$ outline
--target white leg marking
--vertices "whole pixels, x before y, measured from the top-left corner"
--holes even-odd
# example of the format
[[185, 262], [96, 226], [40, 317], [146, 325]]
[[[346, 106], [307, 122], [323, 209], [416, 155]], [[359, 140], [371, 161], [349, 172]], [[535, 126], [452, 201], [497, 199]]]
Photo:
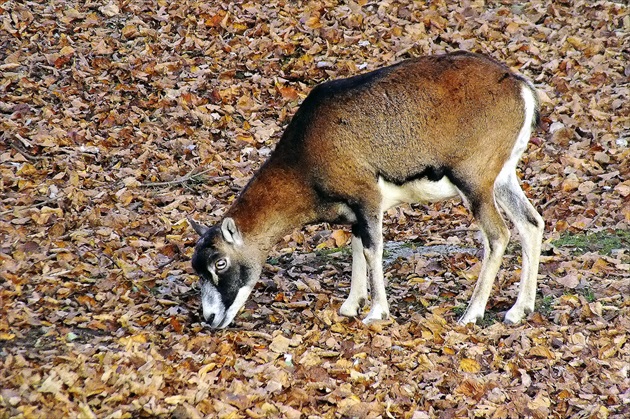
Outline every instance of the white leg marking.
[[518, 184], [518, 180], [514, 174], [507, 184], [497, 186], [497, 197], [500, 205], [514, 224], [520, 236], [522, 251], [522, 266], [520, 287], [516, 303], [507, 313], [505, 317], [505, 322], [516, 324], [520, 322], [526, 314], [534, 310], [537, 285], [537, 277], [542, 240], [544, 229], [544, 221], [531, 204]]
[[385, 320], [389, 318], [389, 310], [384, 282], [382, 254], [383, 250], [382, 219], [382, 213], [379, 213], [378, 221], [370, 226], [373, 243], [370, 249], [365, 248], [364, 251], [365, 256], [371, 276], [371, 290], [372, 298], [370, 311], [363, 321], [364, 324], [369, 324], [375, 321], [381, 320]]
[[362, 306], [366, 304], [367, 300], [367, 266], [362, 243], [360, 237], [352, 236], [352, 269], [351, 286], [348, 298], [341, 306], [339, 313], [344, 316], [353, 317], [358, 315]]
[[493, 284], [501, 264], [502, 258], [509, 239], [509, 231], [502, 220], [500, 226], [493, 239], [489, 239], [487, 230], [489, 229], [484, 223], [483, 219], [479, 220], [484, 239], [484, 256], [481, 271], [468, 307], [466, 311], [458, 323], [464, 325], [470, 323], [475, 323], [479, 320], [483, 319], [486, 305], [492, 289]]

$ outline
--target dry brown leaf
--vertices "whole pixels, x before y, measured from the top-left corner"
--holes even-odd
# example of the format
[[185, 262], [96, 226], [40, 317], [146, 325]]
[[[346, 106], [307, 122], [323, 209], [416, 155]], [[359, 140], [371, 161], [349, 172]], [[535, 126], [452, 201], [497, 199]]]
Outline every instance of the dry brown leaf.
[[460, 369], [465, 372], [472, 373], [476, 373], [480, 372], [481, 368], [480, 364], [475, 360], [473, 359], [467, 358], [463, 358], [460, 362]]
[[[10, 417], [333, 417], [345, 414], [357, 417], [428, 417], [459, 414], [498, 418], [521, 417], [627, 417], [627, 256], [627, 233], [630, 222], [626, 80], [630, 74], [625, 51], [630, 20], [624, 2], [532, 1], [517, 5], [499, 1], [437, 2], [224, 2], [108, 1], [93, 5], [67, 0], [56, 2], [3, 2], [0, 8], [0, 186], [0, 409]], [[486, 53], [532, 79], [541, 96], [541, 122], [517, 170], [525, 191], [546, 220], [537, 311], [524, 326], [503, 326], [498, 320], [517, 298], [520, 257], [517, 231], [508, 249], [482, 325], [463, 328], [454, 323], [471, 294], [483, 256], [472, 212], [458, 201], [398, 207], [384, 214], [385, 261], [391, 320], [364, 327], [359, 319], [345, 319], [336, 312], [349, 291], [352, 264], [349, 253], [320, 254], [319, 250], [347, 246], [351, 234], [323, 225], [308, 226], [291, 234], [271, 254], [260, 281], [232, 328], [215, 332], [199, 321], [198, 278], [191, 273], [190, 258], [196, 237], [185, 221], [190, 215], [211, 226], [221, 219], [239, 192], [272, 151], [299, 104], [317, 83], [371, 70], [411, 57], [460, 49]], [[560, 243], [585, 237], [590, 239], [575, 246]]]

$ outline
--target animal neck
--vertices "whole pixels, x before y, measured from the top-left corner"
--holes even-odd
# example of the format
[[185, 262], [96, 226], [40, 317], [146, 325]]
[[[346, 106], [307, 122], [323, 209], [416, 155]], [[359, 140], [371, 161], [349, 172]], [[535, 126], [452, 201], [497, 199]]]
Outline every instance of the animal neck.
[[292, 231], [316, 220], [316, 213], [313, 194], [302, 174], [295, 168], [281, 162], [277, 162], [272, 159], [262, 167], [258, 173], [248, 184], [226, 215], [232, 217], [240, 230], [246, 243], [258, 251], [261, 264], [273, 246], [283, 237]]

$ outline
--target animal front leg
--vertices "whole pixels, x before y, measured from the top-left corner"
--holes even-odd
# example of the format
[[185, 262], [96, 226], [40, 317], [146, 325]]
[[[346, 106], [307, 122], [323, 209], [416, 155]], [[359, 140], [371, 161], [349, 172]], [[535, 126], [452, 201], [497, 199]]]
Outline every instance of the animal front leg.
[[352, 272], [350, 292], [348, 298], [342, 305], [339, 311], [341, 315], [350, 317], [357, 316], [362, 308], [367, 302], [367, 267], [361, 238], [353, 234], [352, 241]]
[[382, 221], [382, 212], [377, 215], [370, 221], [362, 235], [364, 253], [371, 279], [371, 308], [368, 314], [363, 321], [364, 324], [369, 324], [375, 321], [381, 320], [385, 320], [389, 318], [389, 310], [384, 282], [382, 254], [383, 250]]

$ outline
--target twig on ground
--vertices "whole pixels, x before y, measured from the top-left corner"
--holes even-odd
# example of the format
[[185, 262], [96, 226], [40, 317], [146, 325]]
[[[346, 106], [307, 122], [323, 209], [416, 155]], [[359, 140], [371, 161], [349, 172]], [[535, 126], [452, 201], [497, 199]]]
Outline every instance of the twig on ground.
[[552, 198], [541, 205], [540, 208], [542, 210], [546, 209], [549, 206], [556, 203], [558, 200], [558, 198]]
[[[9, 146], [18, 152], [31, 162], [34, 162], [46, 159], [46, 157], [42, 156], [36, 156], [28, 152], [25, 148], [32, 146], [28, 141], [16, 133], [16, 138], [20, 140], [22, 144], [20, 144], [14, 140], [9, 140], [8, 142]], [[5, 138], [4, 133], [0, 139], [4, 140]]]
[[5, 215], [15, 211], [23, 211], [29, 209], [35, 208], [49, 204], [58, 201], [60, 197], [58, 197], [53, 199], [53, 198], [42, 201], [34, 204], [18, 207], [14, 207], [13, 209], [0, 212], [0, 215]]
[[197, 168], [193, 168], [192, 170], [182, 177], [175, 179], [171, 181], [157, 182], [145, 182], [140, 185], [145, 187], [164, 186], [170, 186], [179, 184], [184, 183], [196, 176], [200, 176], [212, 170], [210, 169], [205, 170], [198, 173], [194, 173]]

